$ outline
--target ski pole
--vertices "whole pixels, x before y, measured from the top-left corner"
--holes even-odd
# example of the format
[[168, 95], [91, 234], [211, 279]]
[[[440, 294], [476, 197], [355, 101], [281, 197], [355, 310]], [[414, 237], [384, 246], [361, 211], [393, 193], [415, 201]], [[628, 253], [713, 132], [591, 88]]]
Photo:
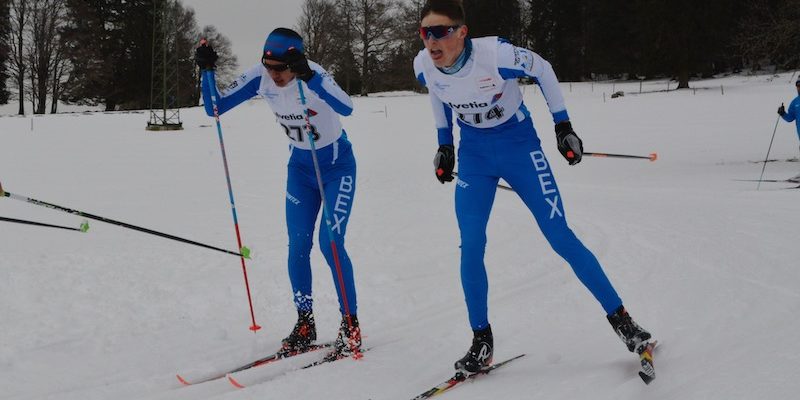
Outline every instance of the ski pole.
[[[497, 184], [497, 188], [508, 191], [514, 191], [511, 187], [501, 184]], [[454, 171], [453, 170], [452, 175], [458, 177], [458, 173]]]
[[619, 154], [603, 153], [593, 152], [584, 152], [583, 156], [599, 157], [604, 158], [615, 158], [638, 159], [645, 159], [649, 160], [653, 162], [657, 160], [657, 153], [652, 153], [648, 156], [631, 155]]
[[[780, 119], [780, 115], [779, 115], [776, 121], [772, 136], [767, 153], [761, 173], [758, 184], [757, 185], [757, 191], [760, 190], [761, 181], [763, 177], [768, 160], [771, 149]], [[782, 105], [783, 107], [783, 102]]]
[[165, 238], [226, 253], [233, 255], [242, 256], [241, 254], [179, 237], [172, 235], [137, 226], [107, 218], [76, 210], [49, 203], [39, 200], [18, 195], [5, 191], [0, 190], [2, 196], [55, 210], [60, 211], [111, 224]]
[[0, 221], [29, 225], [45, 227], [76, 231], [83, 232], [87, 232], [89, 228], [89, 224], [85, 221], [81, 224], [79, 228], [63, 226], [24, 220], [4, 217], [0, 217]]
[[[352, 333], [353, 327], [345, 285], [337, 248], [334, 237], [331, 225], [331, 219], [326, 200], [321, 172], [319, 165], [313, 131], [311, 127], [309, 111], [306, 105], [306, 101], [302, 81], [296, 77], [301, 104], [304, 108], [305, 121], [306, 125], [305, 127], [311, 150], [313, 166], [314, 166], [316, 178], [321, 198], [323, 212], [323, 216], [325, 220], [336, 271], [337, 275], [337, 279], [342, 296], [342, 300], [349, 330]], [[353, 351], [353, 359], [359, 359], [362, 357], [361, 352], [351, 347]]]
[[243, 255], [240, 257], [251, 317], [252, 325], [249, 329], [255, 332], [262, 328], [256, 323], [255, 318], [247, 273], [245, 259], [247, 254], [249, 254], [249, 249], [243, 246], [239, 229], [238, 220], [227, 160], [222, 131], [219, 115], [217, 102], [218, 97], [213, 70], [206, 70], [203, 77], [206, 81], [210, 88], [213, 112], [218, 134], [227, 184], [237, 242], [240, 249]]

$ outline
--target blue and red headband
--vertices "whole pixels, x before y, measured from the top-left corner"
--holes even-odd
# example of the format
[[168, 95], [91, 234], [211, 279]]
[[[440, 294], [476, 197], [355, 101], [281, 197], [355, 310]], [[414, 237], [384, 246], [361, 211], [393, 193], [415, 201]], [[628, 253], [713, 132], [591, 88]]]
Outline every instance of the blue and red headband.
[[291, 30], [286, 28], [277, 28], [269, 34], [264, 45], [262, 57], [265, 59], [270, 59], [280, 61], [284, 61], [285, 54], [289, 49], [293, 48], [297, 49], [300, 53], [304, 53], [304, 48], [302, 36]]

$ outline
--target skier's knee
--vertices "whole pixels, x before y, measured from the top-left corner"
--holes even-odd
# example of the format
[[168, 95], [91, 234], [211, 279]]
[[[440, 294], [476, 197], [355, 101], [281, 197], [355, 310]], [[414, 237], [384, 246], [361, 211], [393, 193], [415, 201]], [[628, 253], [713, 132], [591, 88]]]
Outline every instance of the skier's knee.
[[313, 244], [312, 235], [309, 233], [297, 233], [289, 236], [289, 244], [290, 254], [308, 254], [312, 250]]

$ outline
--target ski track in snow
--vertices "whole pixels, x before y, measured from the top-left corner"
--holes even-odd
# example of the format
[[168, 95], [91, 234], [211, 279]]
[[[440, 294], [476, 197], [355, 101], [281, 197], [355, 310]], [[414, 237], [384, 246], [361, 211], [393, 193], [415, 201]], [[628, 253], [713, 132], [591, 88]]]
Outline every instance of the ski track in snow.
[[[355, 114], [343, 120], [358, 160], [357, 191], [346, 245], [354, 264], [365, 347], [374, 346], [361, 361], [346, 360], [301, 371], [291, 370], [323, 355], [322, 351], [250, 370], [237, 376], [253, 385], [237, 391], [224, 379], [184, 388], [175, 373], [198, 376], [270, 354], [295, 322], [286, 268], [287, 246], [284, 218], [286, 140], [263, 101], [250, 101], [221, 117], [243, 242], [255, 251], [247, 266], [260, 333], [252, 333], [239, 260], [234, 257], [93, 221], [87, 234], [0, 222], [0, 399], [409, 399], [447, 378], [471, 341], [459, 278], [458, 231], [453, 208], [453, 184], [441, 185], [434, 178], [430, 162], [437, 144], [428, 98], [418, 95], [354, 98]], [[441, 399], [714, 399], [793, 398], [799, 389], [800, 359], [792, 350], [800, 302], [799, 191], [777, 189], [787, 185], [733, 181], [758, 178], [779, 105], [797, 95], [782, 74], [777, 80], [767, 76], [734, 76], [691, 84], [709, 90], [659, 92], [602, 101], [612, 84], [562, 84], [570, 115], [587, 151], [639, 154], [659, 153], [658, 162], [587, 158], [577, 167], [568, 167], [555, 148], [550, 115], [536, 87], [525, 87], [525, 98], [558, 183], [572, 229], [597, 256], [634, 318], [662, 342], [655, 355], [657, 381], [646, 387], [637, 376], [638, 363], [611, 331], [600, 307], [545, 241], [528, 210], [513, 192], [498, 191], [488, 229], [486, 261], [490, 282], [490, 314], [498, 361], [525, 352], [527, 356], [492, 374], [456, 388]], [[181, 111], [185, 131], [174, 133], [145, 132], [147, 113], [92, 113], [0, 118], [0, 180], [7, 191], [232, 250], [236, 245], [216, 130], [199, 107]], [[339, 318], [331, 275], [316, 245], [312, 253], [315, 307], [320, 342], [335, 337]], [[8, 199], [0, 199], [0, 216], [78, 227], [81, 218]], [[798, 157], [794, 125], [780, 122], [769, 159], [785, 160]], [[799, 173], [796, 162], [769, 162], [764, 178], [784, 179]], [[616, 90], [638, 92], [639, 82], [615, 83]], [[645, 82], [645, 90], [662, 90], [666, 82]], [[0, 106], [0, 116], [14, 112], [16, 105]]]

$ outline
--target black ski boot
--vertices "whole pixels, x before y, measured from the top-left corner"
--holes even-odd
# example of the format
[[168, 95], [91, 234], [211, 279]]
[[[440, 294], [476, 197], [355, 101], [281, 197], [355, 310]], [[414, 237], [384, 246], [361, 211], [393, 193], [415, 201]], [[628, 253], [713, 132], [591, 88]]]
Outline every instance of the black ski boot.
[[474, 331], [473, 343], [464, 357], [455, 362], [456, 375], [460, 375], [465, 378], [478, 372], [482, 369], [487, 367], [491, 364], [493, 356], [493, 337], [490, 325], [484, 329], [479, 331]]
[[292, 331], [287, 337], [282, 340], [282, 351], [286, 352], [305, 351], [316, 339], [316, 331], [314, 317], [312, 311], [302, 311], [298, 310], [298, 320]]
[[651, 334], [643, 329], [636, 322], [635, 323], [622, 305], [614, 312], [606, 317], [614, 330], [627, 347], [629, 351], [641, 354], [644, 350], [650, 338], [651, 340]]
[[359, 323], [356, 315], [347, 316], [343, 314], [337, 338], [334, 344], [334, 348], [326, 357], [326, 359], [338, 359], [351, 356], [360, 358], [360, 351], [362, 343]]

